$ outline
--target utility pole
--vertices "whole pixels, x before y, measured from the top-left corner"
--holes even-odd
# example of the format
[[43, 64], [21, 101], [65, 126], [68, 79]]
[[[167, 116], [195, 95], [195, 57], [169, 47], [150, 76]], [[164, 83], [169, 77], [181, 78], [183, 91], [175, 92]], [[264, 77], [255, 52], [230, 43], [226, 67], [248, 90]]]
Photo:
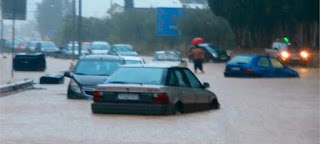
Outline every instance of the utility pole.
[[75, 29], [76, 21], [76, 4], [75, 0], [72, 0], [72, 26], [73, 24], [72, 29], [72, 39], [71, 37], [72, 41], [72, 60], [75, 60], [75, 33], [76, 27]]
[[79, 59], [82, 54], [82, 39], [81, 35], [82, 25], [82, 0], [79, 0], [79, 12], [78, 27], [78, 53]]
[[12, 16], [13, 14], [12, 23], [12, 52], [11, 50], [12, 54], [12, 65], [11, 74], [11, 78], [15, 77], [14, 76], [14, 64], [15, 50], [15, 46], [14, 48], [15, 44], [15, 25], [16, 9], [16, 0], [13, 0], [12, 3], [13, 12]]
[[[4, 20], [2, 16], [1, 17], [1, 38], [0, 45], [2, 51], [3, 49], [4, 43], [4, 39], [3, 41], [4, 38], [3, 36], [4, 30], [4, 25], [3, 20]], [[1, 8], [1, 16], [2, 14], [2, 13], [3, 9], [2, 11], [3, 5], [2, 0], [0, 0]]]

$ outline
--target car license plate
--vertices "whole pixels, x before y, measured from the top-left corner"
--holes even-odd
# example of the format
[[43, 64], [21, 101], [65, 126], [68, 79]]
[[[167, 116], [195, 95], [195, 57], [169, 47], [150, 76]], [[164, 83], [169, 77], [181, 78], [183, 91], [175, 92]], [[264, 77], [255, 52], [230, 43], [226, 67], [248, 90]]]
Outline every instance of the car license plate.
[[137, 94], [133, 94], [122, 93], [118, 94], [118, 99], [123, 100], [139, 100], [139, 95]]
[[240, 69], [240, 67], [232, 67], [232, 70], [239, 71]]

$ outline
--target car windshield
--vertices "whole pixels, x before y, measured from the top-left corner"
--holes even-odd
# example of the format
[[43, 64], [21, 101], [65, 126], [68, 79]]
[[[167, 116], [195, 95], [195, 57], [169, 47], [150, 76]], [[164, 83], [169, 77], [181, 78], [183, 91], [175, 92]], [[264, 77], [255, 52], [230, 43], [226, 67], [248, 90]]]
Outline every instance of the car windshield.
[[115, 61], [97, 60], [84, 60], [82, 61], [80, 60], [76, 67], [75, 72], [75, 74], [84, 75], [93, 75], [104, 76], [108, 76], [112, 74], [122, 63], [121, 61]]
[[91, 48], [91, 49], [96, 50], [108, 50], [109, 48], [109, 46], [105, 44], [93, 44]]
[[170, 53], [159, 53], [154, 56], [154, 61], [181, 61], [180, 57], [176, 54]]
[[253, 58], [254, 57], [248, 56], [237, 56], [235, 57], [228, 62], [230, 64], [247, 64], [251, 62]]
[[133, 67], [124, 67], [120, 68], [115, 72], [111, 76], [107, 81], [106, 83], [112, 83], [135, 84], [144, 84], [161, 85], [163, 82], [163, 77], [164, 69], [160, 68], [151, 68]]

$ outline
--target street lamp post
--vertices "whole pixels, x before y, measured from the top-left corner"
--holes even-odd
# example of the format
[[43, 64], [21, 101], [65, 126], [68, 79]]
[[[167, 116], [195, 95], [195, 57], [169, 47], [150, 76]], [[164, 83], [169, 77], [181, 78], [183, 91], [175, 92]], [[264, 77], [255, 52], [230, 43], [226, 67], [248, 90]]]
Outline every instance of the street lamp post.
[[79, 12], [78, 27], [78, 53], [79, 59], [82, 54], [82, 39], [81, 35], [82, 25], [82, 0], [79, 0]]

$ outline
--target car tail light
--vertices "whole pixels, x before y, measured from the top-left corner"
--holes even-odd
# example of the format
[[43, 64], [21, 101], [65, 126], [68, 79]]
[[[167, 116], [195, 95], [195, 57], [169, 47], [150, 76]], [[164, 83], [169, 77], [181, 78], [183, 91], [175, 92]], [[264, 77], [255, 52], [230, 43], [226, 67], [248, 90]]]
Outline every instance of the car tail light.
[[308, 58], [309, 57], [309, 53], [306, 51], [301, 51], [300, 54], [300, 56], [304, 58]]
[[162, 103], [168, 103], [169, 101], [169, 99], [167, 93], [159, 93], [155, 95], [152, 100], [153, 102]]
[[247, 74], [252, 74], [253, 72], [253, 70], [251, 69], [246, 69], [245, 72]]
[[96, 99], [101, 99], [102, 98], [100, 92], [96, 91], [94, 91], [93, 94], [93, 98]]

